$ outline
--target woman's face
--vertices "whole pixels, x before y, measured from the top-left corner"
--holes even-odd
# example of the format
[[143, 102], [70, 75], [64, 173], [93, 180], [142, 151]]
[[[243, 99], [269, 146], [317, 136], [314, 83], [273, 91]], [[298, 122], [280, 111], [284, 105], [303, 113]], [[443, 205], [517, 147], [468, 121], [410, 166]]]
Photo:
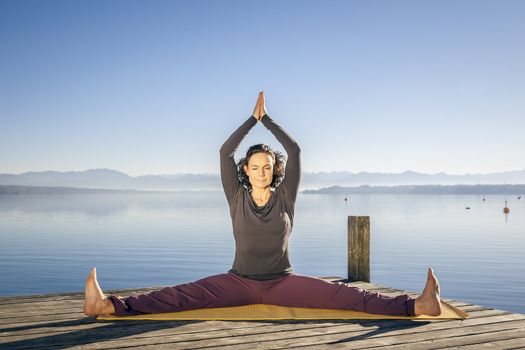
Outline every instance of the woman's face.
[[274, 161], [271, 155], [265, 152], [259, 152], [252, 155], [249, 160], [248, 165], [244, 165], [244, 169], [249, 179], [249, 181], [253, 188], [257, 187], [258, 188], [263, 189], [271, 185], [273, 179], [273, 175]]

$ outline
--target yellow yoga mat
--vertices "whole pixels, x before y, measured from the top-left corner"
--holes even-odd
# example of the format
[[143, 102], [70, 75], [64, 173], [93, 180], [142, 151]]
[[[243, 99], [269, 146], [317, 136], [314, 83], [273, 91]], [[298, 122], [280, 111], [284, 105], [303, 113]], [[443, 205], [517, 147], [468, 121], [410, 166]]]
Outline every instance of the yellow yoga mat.
[[98, 316], [96, 320], [324, 320], [347, 319], [412, 319], [417, 320], [452, 319], [463, 319], [469, 316], [467, 313], [443, 301], [442, 302], [442, 312], [440, 316], [428, 316], [424, 315], [416, 316], [396, 316], [380, 315], [348, 310], [291, 307], [263, 304], [254, 304], [232, 307], [195, 309], [176, 312], [130, 316]]

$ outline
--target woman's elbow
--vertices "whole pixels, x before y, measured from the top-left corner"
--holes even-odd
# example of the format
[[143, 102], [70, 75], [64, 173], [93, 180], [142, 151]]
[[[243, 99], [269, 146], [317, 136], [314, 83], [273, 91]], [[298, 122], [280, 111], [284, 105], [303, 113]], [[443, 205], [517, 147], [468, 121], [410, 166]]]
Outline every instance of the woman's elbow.
[[220, 149], [219, 152], [220, 156], [226, 156], [226, 157], [230, 156], [231, 152], [228, 148], [223, 145]]

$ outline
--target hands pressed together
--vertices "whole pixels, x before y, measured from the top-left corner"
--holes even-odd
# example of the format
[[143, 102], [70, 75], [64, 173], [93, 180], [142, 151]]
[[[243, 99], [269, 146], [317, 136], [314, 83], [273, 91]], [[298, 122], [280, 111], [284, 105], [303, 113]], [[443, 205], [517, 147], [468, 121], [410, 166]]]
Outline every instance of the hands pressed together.
[[267, 114], [267, 112], [265, 107], [264, 92], [260, 91], [258, 97], [254, 110], [252, 114], [257, 120], [258, 121], [260, 121], [265, 114]]

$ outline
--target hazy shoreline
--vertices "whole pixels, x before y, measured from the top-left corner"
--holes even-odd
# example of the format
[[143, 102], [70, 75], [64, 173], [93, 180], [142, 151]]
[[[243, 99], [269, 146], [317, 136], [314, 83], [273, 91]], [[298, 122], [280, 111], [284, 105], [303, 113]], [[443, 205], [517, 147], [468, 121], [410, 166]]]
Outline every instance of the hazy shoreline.
[[477, 194], [481, 195], [500, 194], [511, 194], [520, 195], [525, 193], [525, 184], [516, 184], [512, 185], [508, 184], [496, 185], [410, 185], [386, 186], [370, 186], [366, 185], [351, 187], [333, 186], [316, 190], [306, 190], [301, 192], [305, 194], [338, 194], [342, 195], [347, 194]]
[[[372, 186], [366, 185], [350, 187], [334, 186], [317, 189], [307, 189], [299, 192], [305, 194], [326, 194], [330, 195], [363, 194], [476, 194], [480, 195], [503, 194], [509, 194], [520, 195], [525, 193], [525, 184], [503, 184], [501, 185], [409, 185], [387, 186]], [[167, 194], [203, 192], [223, 192], [219, 189], [161, 190], [114, 189], [89, 188], [54, 186], [33, 186], [11, 185], [0, 185], [0, 195], [41, 195], [58, 194], [62, 195], [73, 194]]]
[[200, 192], [204, 191], [209, 192], [219, 192], [219, 190], [147, 190], [125, 189], [114, 189], [92, 188], [68, 187], [56, 186], [33, 186], [11, 185], [0, 185], [0, 195], [38, 195], [59, 194], [63, 195], [72, 194], [148, 194], [168, 194], [185, 193]]

